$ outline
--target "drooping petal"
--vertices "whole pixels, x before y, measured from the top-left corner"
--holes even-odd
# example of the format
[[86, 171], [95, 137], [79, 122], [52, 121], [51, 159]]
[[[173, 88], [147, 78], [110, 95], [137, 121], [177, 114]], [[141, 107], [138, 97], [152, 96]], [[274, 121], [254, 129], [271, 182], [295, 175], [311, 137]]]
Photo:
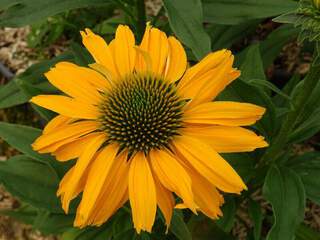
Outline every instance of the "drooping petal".
[[253, 131], [240, 127], [220, 126], [198, 126], [188, 125], [183, 131], [183, 135], [185, 134], [199, 139], [205, 142], [209, 145], [216, 151], [220, 153], [245, 152], [252, 151], [256, 149], [268, 146], [268, 144], [264, 141], [264, 137], [256, 135]]
[[[61, 198], [61, 202], [63, 202], [64, 194], [69, 183], [69, 181], [71, 181], [74, 169], [74, 167], [73, 167], [68, 170], [68, 171], [64, 176], [60, 182], [58, 191], [57, 192], [57, 196], [60, 196]], [[75, 188], [72, 198], [73, 199], [80, 194], [83, 190], [85, 186], [87, 180], [87, 176], [89, 171], [88, 169], [90, 169], [88, 167], [78, 182]]]
[[77, 158], [81, 155], [84, 150], [86, 146], [91, 140], [97, 136], [97, 133], [91, 133], [76, 139], [69, 143], [62, 145], [54, 151], [53, 152], [51, 147], [50, 151], [55, 158], [59, 161], [66, 161], [71, 160]]
[[[146, 28], [144, 36], [142, 41], [140, 45], [140, 49], [146, 52], [150, 56], [151, 62], [151, 72], [157, 76], [163, 76], [165, 70], [169, 49], [169, 45], [167, 37], [165, 33], [156, 28], [152, 28], [149, 24]], [[147, 64], [144, 57], [142, 55], [138, 55], [136, 67], [137, 72], [147, 72]]]
[[136, 51], [134, 48], [135, 46], [135, 40], [134, 36], [132, 32], [128, 26], [120, 25], [119, 25], [116, 31], [115, 39], [112, 42], [112, 47], [110, 42], [110, 47], [112, 48], [111, 52], [113, 53], [113, 57], [120, 76], [124, 77], [125, 76], [132, 73], [135, 65]]
[[115, 60], [114, 60], [108, 45], [107, 44], [103, 38], [98, 35], [94, 34], [90, 29], [85, 29], [85, 32], [81, 31], [82, 41], [84, 45], [88, 50], [91, 54], [96, 62], [100, 64], [105, 66], [112, 74], [112, 78], [117, 78], [119, 75], [115, 64]]
[[191, 176], [192, 180], [192, 187], [194, 195], [195, 201], [200, 210], [207, 216], [213, 219], [217, 219], [220, 216], [222, 216], [222, 210], [221, 212], [220, 207], [224, 202], [224, 200], [222, 196], [218, 191], [215, 186], [210, 183], [210, 182], [198, 173], [193, 169], [189, 168], [187, 171], [190, 176]]
[[156, 175], [154, 175], [155, 184], [156, 188], [157, 202], [160, 209], [164, 216], [167, 227], [167, 232], [170, 225], [171, 220], [175, 203], [175, 201], [172, 193], [163, 186], [160, 182], [160, 181]]
[[62, 115], [65, 116], [73, 118], [92, 119], [96, 119], [98, 118], [100, 114], [98, 108], [94, 106], [87, 103], [81, 101], [81, 102], [71, 98], [65, 96], [55, 95], [40, 95], [33, 97], [30, 101], [37, 105], [53, 111]]
[[186, 163], [192, 167], [212, 184], [221, 190], [225, 192], [234, 193], [240, 193], [243, 189], [247, 189], [244, 183], [240, 177], [232, 167], [215, 151], [208, 145], [204, 142], [197, 139], [193, 137], [187, 136], [183, 136], [176, 139], [173, 143], [177, 150], [179, 154], [186, 162]]
[[[108, 176], [105, 180], [103, 186], [103, 190], [96, 201], [95, 206], [86, 224], [91, 224], [99, 226], [109, 219], [128, 199], [128, 182], [129, 164], [126, 159], [126, 154], [122, 153], [121, 155], [116, 157], [111, 168], [110, 168]], [[80, 221], [78, 226], [82, 226]]]
[[149, 164], [144, 154], [139, 152], [134, 157], [131, 162], [129, 173], [129, 196], [133, 219], [134, 226], [139, 234], [143, 230], [149, 232], [151, 232], [153, 224], [155, 220], [157, 202], [155, 186], [154, 180], [150, 169]]
[[175, 38], [171, 36], [168, 39], [169, 47], [168, 56], [166, 64], [165, 72], [164, 77], [171, 82], [174, 82], [180, 79], [185, 71], [187, 66], [187, 57], [184, 49], [180, 42]]
[[63, 145], [73, 141], [79, 137], [83, 135], [87, 134], [96, 130], [100, 127], [99, 123], [94, 121], [80, 121], [82, 122], [77, 122], [66, 125], [59, 128], [55, 129], [55, 131], [50, 131], [46, 134], [44, 134], [37, 138], [35, 142], [32, 145], [33, 149], [42, 153], [54, 151]]
[[62, 205], [62, 207], [66, 213], [68, 213], [70, 201], [71, 201], [73, 197], [77, 187], [78, 182], [86, 171], [92, 160], [94, 156], [100, 147], [105, 141], [106, 140], [106, 136], [104, 133], [100, 133], [96, 138], [92, 139], [87, 145], [83, 151], [83, 152], [77, 161], [75, 167], [74, 165], [74, 170], [67, 185], [66, 184]]
[[96, 203], [99, 196], [104, 190], [105, 186], [104, 184], [108, 176], [116, 156], [118, 148], [116, 145], [112, 144], [103, 148], [97, 155], [92, 164], [88, 177], [86, 185], [83, 192], [81, 203], [77, 211], [78, 218], [82, 219], [85, 221], [87, 220], [94, 209]]
[[229, 126], [244, 126], [253, 124], [262, 117], [265, 111], [265, 108], [252, 104], [248, 103], [244, 103], [221, 101], [214, 102], [209, 102], [198, 105], [193, 107], [186, 110], [184, 116], [184, 120], [186, 123], [201, 124], [215, 124]]
[[176, 193], [184, 202], [186, 206], [196, 213], [196, 206], [194, 202], [192, 190], [192, 183], [191, 179], [183, 167], [179, 164], [175, 158], [165, 151], [153, 150], [150, 153], [150, 161], [153, 169], [158, 178], [162, 185], [171, 191]]

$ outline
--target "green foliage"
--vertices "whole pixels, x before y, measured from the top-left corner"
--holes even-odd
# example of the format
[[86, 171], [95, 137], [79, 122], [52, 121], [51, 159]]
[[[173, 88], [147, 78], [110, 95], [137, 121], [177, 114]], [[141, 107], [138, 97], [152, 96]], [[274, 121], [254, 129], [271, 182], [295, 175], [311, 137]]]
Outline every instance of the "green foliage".
[[248, 21], [254, 19], [263, 19], [269, 17], [275, 16], [286, 12], [294, 10], [297, 8], [297, 4], [293, 1], [289, 0], [271, 0], [267, 1], [263, 0], [230, 0], [226, 1], [222, 0], [203, 0], [204, 20], [207, 22], [230, 25], [240, 24]]
[[104, 0], [67, 0], [69, 1], [51, 0], [44, 1], [40, 0], [18, 0], [12, 1], [2, 0], [0, 3], [0, 10], [6, 10], [0, 14], [0, 26], [4, 26], [17, 27], [28, 25], [50, 17], [59, 13], [74, 9], [82, 8], [92, 6], [103, 6], [111, 2]]
[[300, 29], [300, 33], [298, 39], [301, 43], [306, 40], [313, 41], [320, 41], [320, 10], [315, 6], [311, 0], [300, 0], [300, 4], [299, 8], [295, 9], [295, 11], [290, 11], [282, 15], [275, 18], [274, 21], [282, 23], [289, 23], [294, 24], [294, 26]]
[[[41, 133], [41, 129], [10, 123], [0, 122], [0, 138], [22, 153], [0, 163], [0, 183], [21, 201], [22, 205], [19, 209], [0, 212], [39, 229], [42, 233], [60, 235], [62, 240], [160, 240], [164, 239], [177, 240], [230, 240], [238, 238], [232, 234], [236, 222], [243, 221], [239, 213], [245, 212], [251, 223], [246, 226], [249, 240], [320, 240], [320, 234], [302, 223], [307, 199], [316, 204], [320, 204], [320, 164], [319, 143], [312, 143], [315, 151], [299, 154], [293, 150], [293, 144], [303, 144], [320, 131], [320, 71], [319, 16], [319, 9], [314, 8], [310, 1], [279, 0], [164, 0], [163, 5], [156, 16], [146, 15], [142, 0], [131, 0], [0, 0], [0, 27], [31, 26], [27, 44], [38, 54], [39, 61], [7, 83], [0, 86], [0, 110], [27, 103], [34, 95], [60, 92], [45, 79], [44, 74], [58, 62], [65, 61], [73, 62], [81, 66], [87, 66], [95, 61], [82, 45], [79, 31], [87, 27], [100, 34], [109, 42], [113, 37], [118, 24], [127, 24], [141, 37], [147, 20], [170, 35], [175, 35], [187, 48], [187, 54], [191, 65], [200, 60], [210, 52], [224, 48], [231, 49], [235, 56], [235, 64], [241, 71], [241, 76], [233, 82], [218, 96], [218, 100], [227, 100], [253, 103], [267, 108], [264, 117], [250, 129], [265, 137], [271, 147], [250, 153], [227, 153], [221, 154], [242, 178], [248, 187], [248, 191], [238, 195], [224, 194], [225, 202], [222, 208], [223, 216], [215, 221], [208, 218], [199, 212], [195, 215], [186, 210], [175, 209], [167, 235], [164, 218], [159, 211], [151, 234], [144, 232], [138, 236], [133, 227], [130, 207], [128, 203], [113, 215], [106, 223], [99, 227], [73, 228], [75, 213], [80, 197], [72, 202], [70, 213], [65, 216], [56, 193], [61, 179], [75, 161], [60, 163], [48, 154], [39, 154], [32, 150], [31, 144]], [[288, 69], [283, 61], [288, 51], [282, 53], [285, 45], [299, 40], [300, 55], [307, 56], [314, 51], [313, 66], [309, 72], [301, 76]], [[45, 61], [42, 50], [60, 40], [64, 40], [67, 49], [64, 53]], [[47, 122], [54, 117], [54, 113], [32, 104], [34, 111]], [[260, 201], [261, 197], [272, 206], [272, 211], [266, 210]], [[286, 23], [281, 25], [271, 22], [270, 17], [276, 17], [275, 21]], [[262, 190], [263, 196], [255, 197]], [[317, 42], [305, 42], [306, 39]]]
[[24, 155], [18, 155], [0, 164], [0, 180], [7, 189], [23, 201], [30, 204], [35, 207], [48, 210], [54, 212], [61, 212], [60, 202], [56, 196], [56, 192], [59, 182], [59, 177], [52, 167], [44, 162], [33, 159]]
[[211, 46], [210, 38], [204, 30], [202, 24], [203, 24], [202, 5], [200, 0], [178, 0], [174, 1], [168, 0], [164, 0], [164, 5], [167, 11], [170, 25], [173, 31], [182, 41], [186, 45], [191, 48], [197, 59], [200, 59], [210, 52]]
[[300, 223], [303, 220], [305, 204], [305, 193], [303, 184], [301, 180], [297, 174], [291, 170], [287, 168], [283, 167], [279, 168], [275, 166], [272, 166], [269, 171], [264, 184], [263, 189], [263, 193], [265, 197], [271, 204], [273, 208], [274, 214], [274, 222], [272, 227], [267, 236], [267, 240], [276, 240], [281, 239], [286, 240], [290, 240], [294, 238], [296, 228]]
[[288, 163], [293, 170], [299, 175], [304, 185], [304, 187], [306, 191], [306, 196], [313, 201], [319, 204], [320, 204], [320, 180], [318, 176], [320, 169], [320, 153], [318, 152], [311, 152], [295, 157], [288, 162]]

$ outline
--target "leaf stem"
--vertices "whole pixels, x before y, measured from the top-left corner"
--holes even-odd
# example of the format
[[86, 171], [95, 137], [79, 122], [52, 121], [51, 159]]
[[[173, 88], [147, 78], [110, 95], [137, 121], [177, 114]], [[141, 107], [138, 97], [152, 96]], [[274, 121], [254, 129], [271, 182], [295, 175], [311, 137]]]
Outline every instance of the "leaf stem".
[[299, 117], [305, 106], [308, 99], [316, 85], [319, 79], [320, 73], [320, 65], [315, 65], [317, 66], [312, 66], [308, 74], [304, 80], [302, 90], [293, 101], [294, 109], [290, 112], [288, 114], [283, 122], [278, 134], [271, 144], [262, 158], [260, 164], [263, 165], [267, 163], [267, 162], [272, 163], [276, 160], [277, 157], [285, 147], [289, 139], [289, 134], [293, 131]]

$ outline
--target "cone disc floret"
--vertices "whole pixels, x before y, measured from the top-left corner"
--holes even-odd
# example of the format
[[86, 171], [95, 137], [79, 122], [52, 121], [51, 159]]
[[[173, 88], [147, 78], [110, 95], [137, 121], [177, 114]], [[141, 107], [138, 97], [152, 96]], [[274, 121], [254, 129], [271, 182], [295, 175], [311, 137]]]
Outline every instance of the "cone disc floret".
[[111, 142], [116, 142], [120, 145], [120, 149], [126, 149], [131, 153], [142, 151], [147, 154], [153, 148], [158, 148], [167, 147], [171, 139], [178, 134], [178, 130], [182, 127], [182, 109], [184, 102], [177, 94], [175, 84], [166, 82], [165, 80], [151, 75], [143, 75], [135, 73], [127, 76], [117, 83], [110, 92], [104, 94], [104, 102], [100, 105], [102, 128], [107, 133]]

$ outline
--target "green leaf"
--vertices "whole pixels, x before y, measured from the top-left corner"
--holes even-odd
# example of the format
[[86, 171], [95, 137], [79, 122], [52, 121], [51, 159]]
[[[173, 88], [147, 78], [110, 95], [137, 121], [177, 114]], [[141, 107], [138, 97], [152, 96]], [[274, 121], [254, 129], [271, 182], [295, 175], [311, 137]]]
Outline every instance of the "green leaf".
[[0, 109], [11, 107], [17, 105], [24, 103], [28, 101], [28, 97], [27, 97], [21, 92], [19, 88], [14, 81], [11, 80], [10, 82], [5, 85], [1, 86], [0, 87]]
[[0, 123], [0, 137], [10, 145], [30, 157], [38, 159], [43, 159], [45, 155], [38, 154], [37, 152], [33, 151], [31, 145], [37, 137], [41, 134], [41, 130], [39, 129], [34, 128], [26, 126], [1, 122]]
[[253, 232], [254, 240], [260, 240], [262, 227], [263, 216], [260, 205], [256, 202], [252, 200], [249, 200], [248, 211], [250, 217], [253, 223], [254, 228]]
[[129, 230], [128, 230], [114, 237], [113, 240], [135, 240], [137, 239], [137, 235], [135, 230], [133, 229]]
[[294, 237], [295, 231], [299, 224], [303, 221], [305, 204], [305, 193], [303, 184], [299, 176], [293, 171], [288, 168], [283, 167], [279, 168], [275, 166], [272, 166], [267, 174], [263, 188], [263, 196], [271, 203], [274, 214], [274, 223], [267, 236], [266, 240], [292, 240]]
[[260, 79], [265, 80], [266, 78], [264, 71], [264, 69], [261, 57], [260, 48], [260, 44], [253, 44], [255, 45], [250, 45], [245, 51], [245, 56], [244, 60], [240, 66], [241, 74], [240, 79], [248, 83], [250, 80], [255, 79]]
[[318, 204], [320, 204], [320, 178], [318, 177], [320, 173], [320, 152], [309, 152], [291, 159], [288, 162], [289, 166], [299, 175], [304, 185], [307, 197]]
[[246, 37], [251, 33], [255, 31], [258, 26], [260, 22], [260, 20], [253, 20], [237, 25], [221, 25], [215, 24], [208, 28], [207, 31], [211, 38], [212, 46], [212, 50], [219, 50], [225, 48], [230, 48], [233, 44], [238, 42], [242, 39]]
[[112, 228], [113, 236], [115, 236], [115, 237], [120, 234], [131, 229], [133, 229], [133, 227], [132, 223], [131, 216], [124, 212], [124, 213], [119, 212], [112, 220]]
[[298, 143], [306, 140], [310, 138], [316, 134], [320, 131], [320, 107], [318, 110], [313, 113], [312, 114], [311, 116], [300, 124], [299, 125], [290, 135], [289, 143]]
[[7, 190], [24, 202], [28, 203], [35, 207], [48, 210], [54, 212], [62, 212], [59, 201], [56, 195], [59, 183], [59, 178], [54, 170], [50, 166], [50, 165], [40, 161], [35, 160], [24, 155], [18, 155], [4, 162], [0, 162], [0, 180]]
[[200, 0], [164, 0], [163, 2], [169, 18], [169, 22], [171, 27], [173, 31], [184, 44], [190, 48], [191, 48], [198, 60], [202, 58], [211, 51], [211, 45], [210, 38], [206, 32], [204, 31], [203, 24], [202, 6]]
[[45, 0], [47, 1], [39, 0], [14, 0], [9, 6], [7, 0], [3, 3], [0, 2], [0, 7], [4, 10], [0, 15], [0, 26], [13, 27], [19, 27], [28, 25], [45, 19], [49, 17], [57, 14], [63, 12], [74, 9], [97, 6], [103, 6], [110, 3], [106, 0], [70, 0], [66, 1], [56, 0]]
[[[290, 79], [285, 85], [282, 89], [281, 91], [288, 96], [290, 96], [290, 101], [292, 98], [292, 92], [297, 84], [299, 84], [300, 80], [300, 76], [295, 74]], [[277, 107], [284, 107], [289, 108], [290, 106], [290, 102], [286, 101], [288, 100], [278, 95], [276, 95], [273, 99], [274, 102], [276, 103]]]
[[185, 222], [184, 221], [182, 211], [180, 210], [175, 209], [173, 213], [173, 214], [169, 230], [171, 232], [180, 240], [191, 240], [193, 239], [189, 230]]
[[320, 233], [310, 228], [310, 227], [303, 224], [302, 224], [297, 228], [296, 232], [296, 236], [295, 240], [320, 240]]
[[285, 13], [271, 20], [278, 23], [294, 24], [300, 17], [296, 12], [297, 11], [293, 11], [291, 12]]
[[[315, 114], [316, 112], [320, 111], [319, 100], [320, 102], [320, 81], [318, 81], [311, 94], [308, 99], [303, 111], [299, 117], [298, 121], [301, 123], [302, 123], [310, 119], [311, 115]], [[301, 91], [302, 84], [304, 80], [300, 83], [300, 84], [296, 86], [296, 89], [294, 89], [295, 94], [299, 93], [299, 91]]]
[[63, 176], [67, 169], [73, 164], [72, 160], [67, 163], [62, 163], [57, 161], [51, 156], [47, 154], [40, 154], [36, 152], [32, 149], [31, 145], [37, 137], [41, 134], [41, 130], [36, 128], [15, 124], [0, 122], [0, 137], [10, 145], [18, 150], [23, 153], [30, 157], [41, 161], [52, 166], [56, 171], [60, 177]]
[[294, 10], [298, 7], [297, 3], [291, 0], [231, 0], [203, 0], [203, 4], [204, 18], [205, 22], [233, 25], [243, 23], [249, 20], [256, 19], [262, 19], [282, 14]]
[[74, 215], [66, 215], [63, 213], [59, 214], [55, 213], [51, 213], [47, 211], [39, 211], [39, 212], [33, 223], [34, 228], [38, 229], [41, 233], [46, 234], [58, 234], [63, 232], [73, 226], [73, 222], [75, 217]]
[[[112, 229], [108, 227], [107, 228], [101, 227], [97, 228], [91, 228], [82, 233], [73, 240], [93, 240], [91, 239], [98, 240], [102, 240], [111, 239], [112, 233]], [[68, 240], [70, 239], [65, 239]]]
[[272, 83], [266, 80], [260, 79], [251, 79], [246, 81], [247, 83], [253, 86], [260, 87], [265, 87], [272, 91], [276, 93], [280, 96], [288, 100], [291, 100], [291, 97], [287, 95], [283, 92], [277, 87]]

